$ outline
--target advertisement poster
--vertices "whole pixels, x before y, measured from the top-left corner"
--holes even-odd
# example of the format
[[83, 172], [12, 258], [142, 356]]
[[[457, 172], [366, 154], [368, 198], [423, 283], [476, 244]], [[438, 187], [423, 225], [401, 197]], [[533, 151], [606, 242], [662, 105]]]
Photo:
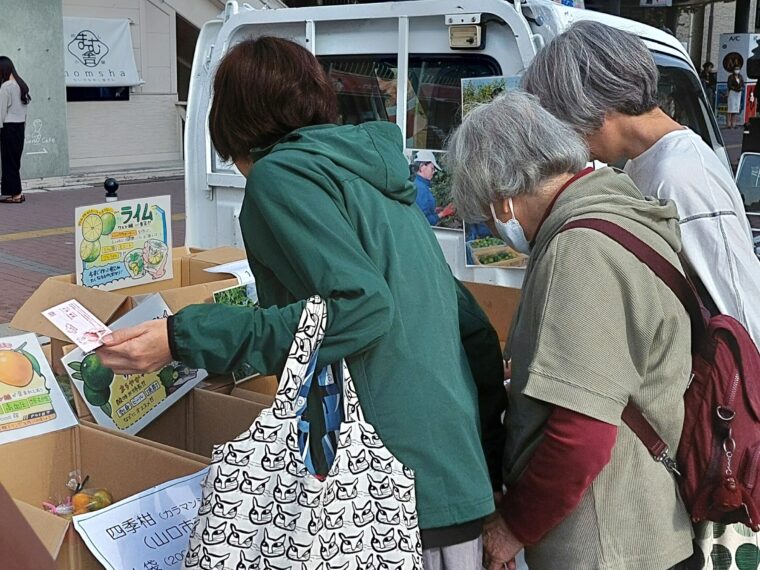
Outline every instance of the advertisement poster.
[[[489, 267], [514, 268], [521, 268], [527, 266], [528, 257], [507, 246], [501, 239], [493, 235], [487, 224], [482, 222], [476, 223], [465, 222], [463, 231], [465, 242], [466, 266], [478, 268]], [[497, 76], [482, 78], [465, 78], [461, 80], [462, 86], [462, 108], [463, 116], [477, 105], [487, 103], [491, 101], [506, 91], [519, 88], [520, 78], [516, 76]]]
[[77, 421], [61, 390], [34, 334], [27, 334], [18, 336], [0, 338], [0, 444], [6, 443], [74, 426]]
[[161, 484], [103, 509], [73, 517], [74, 527], [91, 552], [107, 570], [178, 570], [182, 568], [192, 532], [196, 523], [196, 517], [202, 502], [202, 484], [208, 472], [207, 468], [197, 473]]
[[[146, 374], [119, 375], [103, 365], [95, 352], [88, 354], [77, 348], [65, 356], [62, 361], [73, 384], [85, 401], [96, 422], [100, 425], [135, 435], [205, 378], [208, 374], [203, 370], [192, 369], [178, 362], [173, 362], [158, 371]], [[159, 294], [154, 294], [128, 313], [110, 325], [113, 331], [137, 325], [148, 320], [167, 318], [171, 312]]]
[[173, 278], [171, 254], [172, 248], [170, 196], [158, 196], [76, 208], [75, 215], [76, 277], [78, 285], [106, 290], [113, 290]]
[[451, 179], [445, 168], [445, 152], [425, 150], [407, 150], [407, 157], [410, 162], [410, 178], [417, 190], [416, 202], [431, 226], [438, 228], [459, 231], [463, 229], [463, 222], [456, 213], [451, 200]]

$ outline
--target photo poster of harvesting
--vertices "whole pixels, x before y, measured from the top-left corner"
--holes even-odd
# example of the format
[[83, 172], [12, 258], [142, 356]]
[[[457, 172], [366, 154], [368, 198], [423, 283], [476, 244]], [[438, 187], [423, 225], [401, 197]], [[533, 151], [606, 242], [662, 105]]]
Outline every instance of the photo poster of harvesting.
[[76, 280], [78, 285], [106, 290], [113, 290], [173, 278], [171, 218], [171, 196], [157, 196], [76, 208], [75, 215]]
[[[208, 374], [203, 370], [192, 369], [178, 362], [173, 362], [157, 371], [145, 374], [120, 375], [103, 366], [96, 352], [86, 353], [78, 348], [65, 355], [62, 361], [75, 388], [84, 399], [88, 408], [99, 425], [134, 435], [140, 431], [205, 378]], [[109, 326], [113, 331], [137, 325], [149, 320], [166, 318], [172, 313], [159, 294], [153, 294], [128, 313]]]
[[[248, 308], [253, 309], [259, 306], [258, 296], [255, 284], [252, 280], [251, 282], [246, 283], [217, 291], [213, 295], [213, 302], [219, 304]], [[232, 372], [233, 382], [238, 384], [260, 374], [248, 364], [244, 363]]]
[[45, 357], [36, 336], [32, 334], [0, 338], [0, 444], [6, 443], [71, 427], [77, 424], [77, 420], [65, 398]]
[[[466, 266], [478, 268], [487, 267], [520, 268], [527, 266], [528, 257], [507, 246], [498, 236], [494, 236], [486, 222], [464, 222], [463, 229], [465, 244]], [[488, 103], [503, 93], [519, 88], [520, 80], [519, 76], [492, 76], [494, 77], [466, 78], [461, 79], [462, 103], [462, 113], [463, 117], [471, 110], [480, 104]]]
[[456, 212], [451, 200], [451, 179], [445, 168], [445, 152], [422, 149], [414, 150], [410, 149], [405, 152], [410, 165], [410, 179], [417, 191], [416, 203], [432, 227], [462, 232], [463, 222]]

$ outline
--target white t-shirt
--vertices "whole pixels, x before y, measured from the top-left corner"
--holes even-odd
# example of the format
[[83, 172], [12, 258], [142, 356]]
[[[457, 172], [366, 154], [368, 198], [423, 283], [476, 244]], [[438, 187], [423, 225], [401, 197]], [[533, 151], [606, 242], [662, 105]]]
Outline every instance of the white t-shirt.
[[685, 128], [666, 135], [638, 157], [627, 162], [625, 170], [644, 195], [674, 201], [679, 211], [684, 255], [722, 313], [734, 317], [746, 327], [756, 344], [760, 345], [760, 262], [754, 253], [751, 230], [740, 194], [730, 174], [710, 147], [694, 132]]

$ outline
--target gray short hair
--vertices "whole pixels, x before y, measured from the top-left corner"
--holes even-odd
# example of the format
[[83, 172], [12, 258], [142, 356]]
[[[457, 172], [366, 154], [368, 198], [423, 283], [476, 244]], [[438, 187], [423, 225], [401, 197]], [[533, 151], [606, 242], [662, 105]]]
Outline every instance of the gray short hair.
[[587, 135], [601, 128], [606, 114], [613, 111], [636, 117], [657, 107], [658, 71], [651, 53], [637, 36], [597, 22], [580, 20], [558, 36], [538, 53], [524, 75], [522, 82], [523, 88], [539, 97], [545, 108], [567, 122], [583, 135]]
[[452, 178], [452, 197], [460, 216], [466, 221], [478, 221], [490, 218], [487, 205], [494, 200], [538, 191], [549, 178], [566, 173], [576, 173], [584, 167], [588, 159], [588, 151], [583, 139], [567, 125], [542, 108], [537, 98], [521, 90], [507, 92], [489, 103], [478, 105], [466, 115], [461, 125], [449, 139], [445, 164]]

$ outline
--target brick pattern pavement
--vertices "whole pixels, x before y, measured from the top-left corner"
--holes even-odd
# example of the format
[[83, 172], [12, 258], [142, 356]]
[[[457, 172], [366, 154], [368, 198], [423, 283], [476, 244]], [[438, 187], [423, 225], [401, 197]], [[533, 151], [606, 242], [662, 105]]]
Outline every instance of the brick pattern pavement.
[[[104, 190], [100, 187], [94, 188], [26, 193], [26, 202], [20, 205], [0, 204], [0, 324], [10, 321], [20, 307], [43, 280], [52, 275], [72, 273], [75, 267], [74, 232], [61, 230], [59, 235], [35, 236], [13, 235], [22, 232], [74, 227], [74, 208], [104, 202]], [[119, 190], [120, 200], [169, 194], [172, 198], [172, 215], [184, 214], [184, 183], [181, 179], [134, 184], [123, 184]], [[183, 219], [172, 223], [174, 246], [184, 245], [185, 233], [185, 223]]]

